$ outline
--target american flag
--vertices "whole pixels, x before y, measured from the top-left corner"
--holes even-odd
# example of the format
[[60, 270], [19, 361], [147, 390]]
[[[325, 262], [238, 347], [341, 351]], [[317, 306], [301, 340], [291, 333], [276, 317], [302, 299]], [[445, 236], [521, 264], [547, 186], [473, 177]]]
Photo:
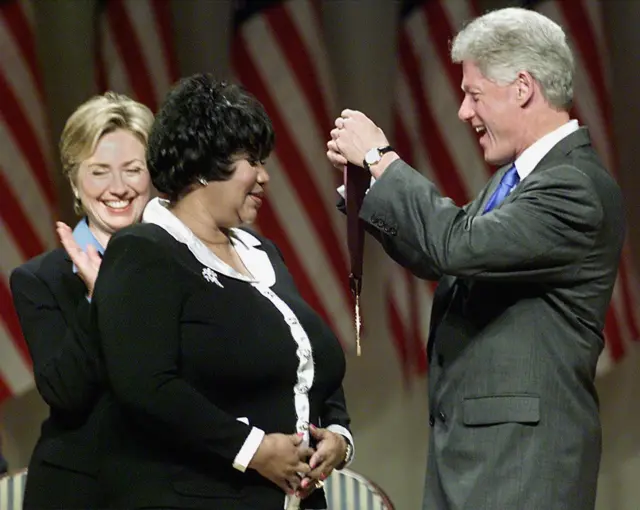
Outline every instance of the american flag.
[[[474, 0], [427, 0], [406, 3], [399, 30], [398, 63], [398, 78], [394, 106], [394, 144], [402, 157], [439, 185], [443, 192], [461, 206], [477, 195], [493, 171], [485, 164], [474, 134], [468, 126], [459, 121], [457, 114], [461, 99], [461, 67], [450, 63], [449, 43], [465, 22], [480, 14]], [[606, 66], [607, 50], [599, 2], [595, 0], [551, 1], [527, 3], [563, 26], [572, 43], [576, 59], [576, 68], [573, 117], [588, 126], [596, 148], [610, 172], [615, 170], [616, 158], [611, 140], [611, 108], [609, 102], [609, 84]], [[430, 309], [433, 286], [412, 276], [398, 265], [393, 265], [388, 284], [388, 320], [406, 377], [425, 372], [424, 348], [428, 333], [426, 311]], [[638, 295], [628, 249], [626, 246], [605, 328], [606, 346], [598, 367], [600, 373], [622, 357], [631, 343], [639, 340]]]
[[13, 306], [8, 284], [9, 274], [14, 268], [34, 256], [56, 246], [57, 242], [53, 223], [57, 215], [57, 199], [51, 175], [51, 146], [46, 115], [42, 77], [38, 65], [34, 34], [34, 19], [31, 1], [24, 0], [10, 0], [0, 3], [0, 186], [3, 194], [0, 203], [0, 264], [2, 272], [0, 279], [0, 402], [11, 395], [18, 395], [32, 388], [34, 383], [30, 358]]
[[[466, 0], [428, 0], [423, 2], [405, 2], [402, 9], [398, 40], [398, 68], [393, 110], [393, 144], [402, 158], [436, 183], [441, 191], [460, 205], [467, 203], [482, 189], [491, 174], [483, 159], [476, 137], [469, 126], [459, 121], [457, 114], [462, 97], [460, 86], [462, 75], [460, 66], [450, 63], [449, 43], [464, 23], [477, 15], [476, 3]], [[387, 320], [403, 369], [405, 381], [409, 383], [413, 375], [425, 375], [427, 368], [425, 347], [429, 329], [429, 312], [435, 287], [433, 283], [418, 279], [396, 264], [391, 263], [387, 285]]]
[[155, 112], [167, 92], [179, 76], [174, 40], [169, 0], [100, 0], [98, 5], [97, 26], [96, 62], [97, 84], [99, 92], [110, 90], [128, 95], [144, 104]]
[[334, 183], [326, 177], [333, 172], [326, 159], [324, 142], [338, 112], [334, 108], [334, 95], [322, 33], [319, 3], [310, 0], [239, 2], [236, 12], [236, 29], [232, 45], [232, 67], [236, 78], [262, 102], [273, 122], [277, 140], [276, 147], [267, 164], [271, 179], [268, 190], [268, 200], [262, 205], [257, 228], [278, 245], [303, 297], [332, 327], [345, 346], [353, 344], [354, 335], [352, 299], [347, 286], [348, 266], [346, 252], [344, 218], [335, 210], [337, 179]]

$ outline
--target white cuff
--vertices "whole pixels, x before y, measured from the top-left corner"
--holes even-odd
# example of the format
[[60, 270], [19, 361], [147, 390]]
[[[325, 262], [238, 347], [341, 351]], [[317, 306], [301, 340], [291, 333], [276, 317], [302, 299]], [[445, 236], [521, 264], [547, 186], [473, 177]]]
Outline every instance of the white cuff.
[[336, 424], [332, 424], [325, 428], [330, 431], [342, 435], [347, 441], [351, 446], [351, 452], [345, 463], [343, 467], [347, 467], [353, 460], [355, 456], [355, 446], [353, 438], [349, 430], [342, 426]]
[[[342, 185], [338, 187], [336, 191], [342, 198], [346, 200], [345, 193], [345, 185]], [[373, 186], [376, 181], [377, 180], [373, 177], [371, 177], [371, 181], [370, 184], [369, 189]], [[367, 191], [368, 193], [368, 188]]]
[[233, 467], [241, 472], [245, 472], [261, 443], [266, 433], [259, 428], [253, 427], [251, 431], [240, 450], [236, 456], [233, 463]]

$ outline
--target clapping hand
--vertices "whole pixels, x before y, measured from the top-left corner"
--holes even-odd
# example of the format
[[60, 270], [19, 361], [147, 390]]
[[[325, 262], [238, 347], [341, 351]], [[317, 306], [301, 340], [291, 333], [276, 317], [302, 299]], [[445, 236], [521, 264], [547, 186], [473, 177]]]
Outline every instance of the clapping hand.
[[86, 252], [79, 246], [73, 237], [73, 232], [69, 226], [62, 222], [56, 222], [56, 229], [62, 244], [74, 264], [77, 268], [78, 274], [85, 284], [88, 292], [88, 297], [92, 296], [93, 291], [102, 259], [94, 246], [89, 245]]

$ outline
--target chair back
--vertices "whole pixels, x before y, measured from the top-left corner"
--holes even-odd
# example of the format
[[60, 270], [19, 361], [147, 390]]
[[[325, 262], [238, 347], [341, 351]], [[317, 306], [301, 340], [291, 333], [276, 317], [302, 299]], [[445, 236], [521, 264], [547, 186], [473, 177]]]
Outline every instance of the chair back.
[[[328, 510], [395, 510], [391, 500], [379, 486], [363, 476], [348, 469], [334, 471], [327, 480], [324, 487], [328, 506]], [[13, 474], [0, 477], [0, 510], [22, 510], [23, 497], [27, 478], [27, 470], [25, 469]]]
[[391, 500], [379, 486], [361, 475], [348, 469], [341, 469], [343, 470], [333, 472], [327, 479], [324, 487], [328, 506], [328, 510], [395, 510]]
[[26, 484], [27, 470], [24, 469], [15, 473], [3, 476], [0, 480], [0, 510], [22, 510], [24, 492]]

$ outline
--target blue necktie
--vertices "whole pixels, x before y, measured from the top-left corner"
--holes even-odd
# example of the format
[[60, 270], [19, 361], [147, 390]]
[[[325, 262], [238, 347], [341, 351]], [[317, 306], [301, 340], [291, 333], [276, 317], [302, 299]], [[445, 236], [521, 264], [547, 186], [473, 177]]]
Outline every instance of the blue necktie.
[[504, 199], [519, 182], [520, 178], [517, 172], [515, 165], [512, 165], [510, 169], [504, 174], [497, 188], [491, 196], [484, 209], [483, 214], [488, 212], [501, 203]]

